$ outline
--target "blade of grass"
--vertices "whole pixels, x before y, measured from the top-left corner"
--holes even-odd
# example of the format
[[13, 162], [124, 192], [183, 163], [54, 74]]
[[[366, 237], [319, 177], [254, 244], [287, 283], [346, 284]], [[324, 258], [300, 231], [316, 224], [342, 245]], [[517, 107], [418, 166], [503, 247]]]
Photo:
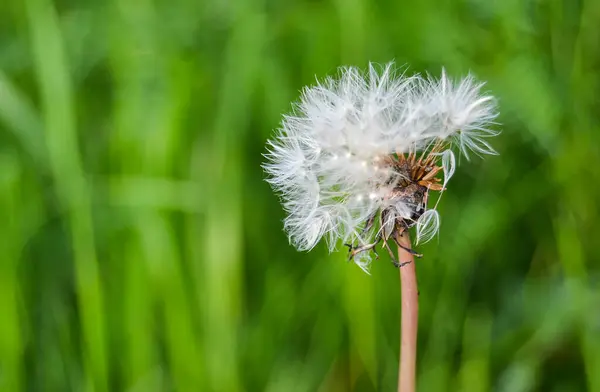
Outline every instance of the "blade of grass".
[[468, 392], [483, 391], [487, 391], [491, 385], [490, 366], [492, 322], [492, 318], [490, 312], [471, 308], [467, 316], [463, 330], [463, 345], [461, 366], [456, 379], [456, 390]]
[[334, 261], [340, 263], [345, 275], [345, 292], [341, 294], [345, 304], [351, 349], [359, 361], [350, 361], [350, 377], [353, 383], [366, 371], [373, 385], [378, 389], [377, 363], [376, 347], [375, 316], [373, 286], [373, 278], [365, 273], [359, 268], [353, 264], [349, 265], [338, 260]]
[[25, 349], [25, 341], [23, 321], [21, 315], [21, 290], [18, 276], [19, 248], [22, 243], [20, 222], [21, 204], [22, 196], [19, 188], [21, 180], [20, 169], [17, 159], [11, 155], [3, 156], [0, 152], [0, 166], [2, 170], [0, 177], [0, 221], [4, 222], [1, 234], [3, 238], [0, 247], [0, 305], [3, 320], [0, 324], [0, 380], [0, 390], [6, 391], [17, 392], [24, 390], [23, 369], [23, 357]]
[[251, 99], [261, 61], [264, 38], [264, 18], [251, 4], [240, 4], [237, 13], [244, 16], [232, 31], [227, 46], [225, 63], [213, 133], [214, 139], [210, 156], [211, 170], [205, 173], [204, 183], [209, 184], [204, 229], [203, 270], [198, 272], [204, 285], [202, 300], [205, 326], [204, 349], [211, 388], [216, 390], [241, 391], [241, 382], [238, 357], [238, 331], [242, 309], [242, 271], [243, 253], [242, 230], [242, 179], [244, 159], [243, 146], [251, 108]]
[[73, 92], [57, 14], [50, 0], [26, 0], [28, 25], [31, 33], [31, 43], [35, 61], [35, 67], [40, 89], [43, 108], [47, 147], [52, 174], [56, 185], [56, 191], [62, 204], [69, 207], [68, 221], [76, 273], [78, 302], [83, 332], [82, 341], [86, 378], [84, 384], [96, 391], [106, 391], [108, 387], [107, 362], [102, 287], [99, 275], [93, 234], [94, 230], [90, 206], [90, 192], [89, 185], [85, 179], [79, 150], [73, 103]]
[[[127, 242], [122, 257], [122, 261], [125, 275], [121, 289], [124, 295], [123, 302], [123, 333], [124, 345], [123, 349], [124, 369], [124, 386], [129, 387], [137, 384], [152, 373], [157, 365], [157, 350], [154, 342], [156, 328], [152, 312], [154, 300], [153, 289], [144, 255], [144, 239], [130, 238]], [[139, 238], [144, 233], [136, 233]], [[144, 221], [138, 218], [136, 222]]]

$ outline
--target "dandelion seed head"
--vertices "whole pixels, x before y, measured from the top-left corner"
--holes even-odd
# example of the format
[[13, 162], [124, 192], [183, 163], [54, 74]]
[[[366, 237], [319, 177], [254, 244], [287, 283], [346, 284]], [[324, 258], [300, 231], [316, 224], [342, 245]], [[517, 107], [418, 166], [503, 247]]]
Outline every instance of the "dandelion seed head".
[[[276, 136], [267, 143], [266, 162], [263, 166], [268, 174], [268, 181], [279, 194], [287, 214], [284, 225], [292, 244], [300, 250], [311, 250], [324, 236], [331, 251], [339, 241], [367, 244], [383, 234], [386, 239], [401, 220], [407, 227], [416, 226], [418, 243], [432, 239], [439, 229], [440, 219], [436, 209], [427, 207], [429, 191], [443, 191], [454, 173], [456, 161], [452, 146], [468, 158], [470, 152], [480, 155], [496, 153], [486, 139], [499, 133], [491, 128], [497, 115], [494, 97], [482, 93], [483, 84], [478, 82], [470, 75], [458, 81], [451, 80], [443, 70], [440, 78], [404, 75], [395, 70], [392, 63], [382, 67], [371, 64], [365, 73], [353, 67], [341, 68], [337, 77], [329, 77], [313, 86], [304, 88], [291, 114], [285, 115]], [[355, 255], [354, 260], [365, 271], [371, 261], [367, 252]], [[374, 216], [380, 216], [378, 222], [372, 227]]]

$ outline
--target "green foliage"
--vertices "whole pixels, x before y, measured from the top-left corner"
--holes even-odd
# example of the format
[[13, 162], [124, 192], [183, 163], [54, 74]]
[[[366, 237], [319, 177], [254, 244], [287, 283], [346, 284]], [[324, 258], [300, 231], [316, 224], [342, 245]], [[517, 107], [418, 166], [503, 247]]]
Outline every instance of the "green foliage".
[[385, 257], [374, 263], [371, 277], [345, 261], [345, 251], [328, 255], [323, 245], [308, 254], [294, 251], [282, 230], [283, 213], [260, 168], [265, 142], [303, 86], [347, 63], [365, 67], [369, 61], [408, 64], [408, 71], [439, 73], [442, 65], [458, 77], [471, 70], [499, 98], [503, 133], [493, 141], [501, 156], [468, 162], [463, 159], [441, 204], [442, 224], [439, 240], [422, 247], [425, 257], [417, 262], [420, 288], [419, 383], [420, 391], [600, 391], [600, 300], [598, 282], [600, 225], [596, 224], [600, 194], [600, 119], [598, 112], [600, 2], [591, 0], [410, 2], [353, 0], [111, 1], [6, 0], [0, 15], [0, 389], [4, 391], [394, 391], [399, 347], [399, 274]]

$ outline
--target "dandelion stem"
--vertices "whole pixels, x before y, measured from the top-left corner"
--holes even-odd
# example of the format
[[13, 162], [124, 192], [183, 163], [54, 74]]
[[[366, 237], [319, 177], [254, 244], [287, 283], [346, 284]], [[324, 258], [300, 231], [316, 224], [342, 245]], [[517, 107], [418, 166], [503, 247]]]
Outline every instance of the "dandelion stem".
[[399, 245], [398, 250], [398, 260], [400, 264], [401, 298], [401, 333], [400, 356], [398, 383], [398, 392], [415, 392], [417, 334], [418, 324], [418, 294], [416, 272], [413, 254], [403, 248], [411, 249], [411, 243], [408, 231], [404, 230], [401, 234], [396, 237]]

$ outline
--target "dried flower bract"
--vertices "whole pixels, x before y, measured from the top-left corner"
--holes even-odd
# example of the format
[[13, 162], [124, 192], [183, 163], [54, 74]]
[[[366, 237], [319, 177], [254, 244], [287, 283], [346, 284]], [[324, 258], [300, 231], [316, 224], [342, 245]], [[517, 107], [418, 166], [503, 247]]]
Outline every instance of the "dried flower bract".
[[311, 250], [325, 236], [332, 251], [340, 239], [350, 247], [350, 256], [366, 271], [371, 259], [370, 252], [380, 240], [389, 251], [387, 241], [411, 227], [416, 226], [417, 242], [427, 242], [438, 232], [440, 220], [435, 204], [430, 207], [430, 192], [437, 192], [441, 196], [454, 172], [456, 160], [452, 148], [456, 147], [468, 160], [470, 152], [477, 155], [496, 154], [487, 139], [499, 133], [490, 128], [497, 115], [494, 98], [481, 92], [482, 85], [469, 76], [454, 82], [443, 71], [440, 78], [395, 74], [393, 63], [379, 69], [371, 64], [366, 75], [354, 67], [342, 68], [337, 78], [328, 78], [315, 86], [305, 88], [293, 113], [286, 116], [275, 138], [268, 142], [267, 163], [263, 166], [269, 175], [269, 181], [282, 198], [283, 205], [288, 214], [284, 224], [291, 242], [300, 250]]

